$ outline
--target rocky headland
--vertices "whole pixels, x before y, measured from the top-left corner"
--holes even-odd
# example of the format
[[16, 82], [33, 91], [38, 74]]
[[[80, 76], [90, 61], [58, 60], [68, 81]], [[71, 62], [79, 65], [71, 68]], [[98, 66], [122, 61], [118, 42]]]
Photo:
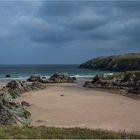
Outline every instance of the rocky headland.
[[128, 53], [130, 54], [118, 55], [108, 56], [98, 57], [90, 60], [80, 65], [79, 68], [83, 68], [97, 70], [104, 70], [119, 71], [123, 71], [136, 70], [140, 70], [140, 53]]

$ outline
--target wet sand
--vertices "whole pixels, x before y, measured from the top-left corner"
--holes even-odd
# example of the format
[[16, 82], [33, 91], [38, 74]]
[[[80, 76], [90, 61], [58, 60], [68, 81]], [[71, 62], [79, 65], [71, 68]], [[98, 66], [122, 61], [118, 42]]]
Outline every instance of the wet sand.
[[27, 93], [23, 94], [18, 100], [23, 101], [27, 101], [32, 105], [27, 109], [31, 112], [33, 121], [32, 120], [32, 125], [38, 126], [41, 125], [61, 127], [77, 127], [98, 128], [119, 131], [133, 131], [140, 132], [140, 101], [131, 98], [116, 94], [113, 94], [106, 91], [101, 91], [93, 89], [87, 89], [82, 87], [83, 82], [79, 82], [76, 84], [48, 84], [46, 89]]

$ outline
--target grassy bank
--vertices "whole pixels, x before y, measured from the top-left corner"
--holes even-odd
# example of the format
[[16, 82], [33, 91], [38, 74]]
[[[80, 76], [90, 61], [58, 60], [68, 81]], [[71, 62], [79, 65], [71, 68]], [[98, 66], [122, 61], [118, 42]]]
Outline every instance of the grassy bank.
[[39, 127], [26, 126], [22, 127], [12, 126], [0, 126], [0, 138], [3, 139], [1, 138], [11, 139], [15, 138], [19, 139], [20, 138], [25, 139], [23, 138], [33, 139], [37, 139], [35, 138], [42, 139], [40, 138], [49, 139], [81, 139], [86, 138], [90, 139], [99, 138], [112, 138], [121, 139], [140, 138], [140, 135], [135, 133], [134, 133], [116, 132], [104, 130], [92, 130], [84, 128], [85, 129], [79, 128], [57, 128], [41, 126]]

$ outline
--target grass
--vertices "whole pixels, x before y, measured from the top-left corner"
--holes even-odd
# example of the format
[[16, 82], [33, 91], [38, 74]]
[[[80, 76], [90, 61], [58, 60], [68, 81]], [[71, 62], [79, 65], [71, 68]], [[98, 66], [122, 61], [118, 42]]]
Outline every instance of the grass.
[[124, 73], [128, 75], [129, 74], [140, 74], [140, 70], [136, 70], [138, 71], [127, 71]]
[[25, 126], [21, 127], [17, 126], [0, 126], [0, 139], [15, 139], [13, 138], [20, 139], [104, 139], [136, 139], [140, 138], [140, 134], [132, 133], [120, 132], [116, 132], [104, 130], [96, 129], [97, 130], [92, 130], [84, 128], [59, 128], [40, 126], [41, 127]]

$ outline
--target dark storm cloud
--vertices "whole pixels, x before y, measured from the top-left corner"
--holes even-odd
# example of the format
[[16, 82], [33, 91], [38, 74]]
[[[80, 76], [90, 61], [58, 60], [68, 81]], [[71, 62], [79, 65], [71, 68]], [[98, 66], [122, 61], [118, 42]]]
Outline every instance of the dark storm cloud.
[[[139, 24], [140, 2], [104, 2], [96, 2], [98, 1], [92, 2], [93, 1], [87, 2], [83, 1], [83, 2], [65, 1], [59, 2], [61, 1], [48, 1], [43, 3], [41, 7], [37, 16], [37, 18], [43, 20], [48, 29], [44, 30], [41, 32], [37, 32], [30, 37], [32, 41], [40, 42], [44, 43], [65, 42], [73, 41], [74, 44], [76, 40], [85, 39], [93, 41], [94, 42], [90, 45], [96, 45], [96, 41], [94, 40], [100, 41], [104, 40], [109, 41], [115, 41], [119, 46], [123, 38], [127, 38], [124, 40], [127, 40], [127, 45], [130, 39], [132, 41], [137, 41], [139, 42], [138, 36], [140, 32], [138, 29], [139, 28]], [[133, 46], [136, 47], [140, 47], [138, 46]]]
[[[36, 54], [40, 53], [38, 56], [40, 57], [39, 60], [44, 62], [44, 58], [46, 59], [47, 55], [51, 60], [51, 56], [55, 56], [56, 60], [64, 62], [78, 63], [97, 55], [103, 55], [123, 53], [135, 51], [140, 51], [140, 1], [42, 1], [38, 2], [32, 1], [28, 2], [24, 1], [20, 2], [17, 1], [13, 2], [1, 2], [0, 11], [0, 19], [2, 19], [0, 23], [0, 46], [9, 46], [9, 49], [12, 46], [22, 46], [23, 52], [27, 54], [36, 48], [35, 54], [31, 54], [36, 58]], [[73, 58], [71, 58], [71, 54], [75, 54]], [[59, 56], [58, 54], [58, 50], [61, 50]], [[18, 47], [15, 47], [15, 53]], [[53, 55], [49, 54], [53, 51]], [[61, 56], [61, 60], [59, 60], [60, 54]], [[48, 52], [46, 56], [45, 52]], [[66, 58], [64, 61], [64, 57]]]

